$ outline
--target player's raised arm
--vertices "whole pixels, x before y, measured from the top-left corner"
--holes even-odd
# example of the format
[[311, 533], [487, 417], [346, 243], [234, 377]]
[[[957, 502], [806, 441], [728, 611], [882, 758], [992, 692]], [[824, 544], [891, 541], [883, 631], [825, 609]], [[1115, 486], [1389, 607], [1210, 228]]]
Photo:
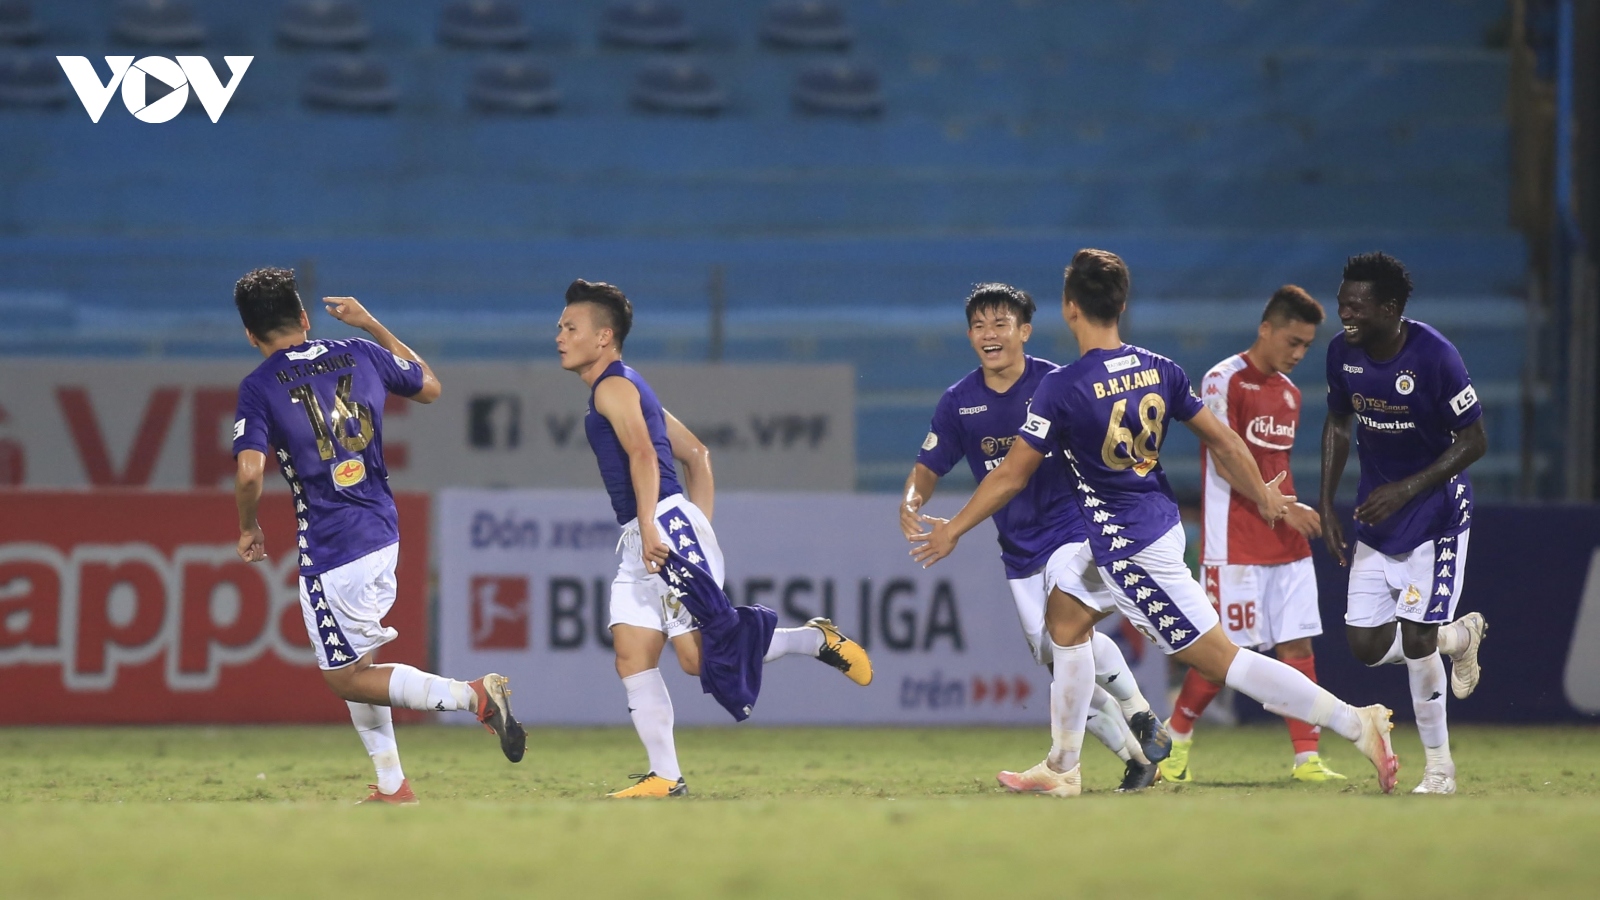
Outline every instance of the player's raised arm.
[[416, 363], [421, 369], [423, 376], [421, 389], [407, 398], [426, 405], [437, 399], [442, 392], [442, 386], [429, 365], [414, 351], [402, 342], [377, 320], [355, 297], [324, 297], [323, 301], [330, 315], [344, 323], [366, 331], [376, 343], [398, 358]]
[[672, 456], [684, 464], [683, 478], [685, 490], [691, 503], [700, 508], [709, 523], [713, 518], [714, 482], [709, 449], [679, 420], [667, 410], [663, 410]]
[[1016, 440], [998, 468], [983, 479], [970, 499], [952, 519], [945, 520], [923, 515], [920, 520], [932, 526], [927, 532], [911, 536], [912, 542], [922, 542], [911, 554], [925, 569], [952, 553], [960, 537], [1003, 507], [1025, 487], [1046, 456], [1024, 441]]
[[1285, 496], [1276, 488], [1285, 476], [1280, 474], [1270, 482], [1264, 482], [1258, 466], [1241, 437], [1203, 406], [1200, 411], [1185, 423], [1195, 433], [1211, 452], [1219, 472], [1232, 488], [1256, 504], [1261, 515], [1270, 525], [1284, 517], [1295, 498]]
[[238, 453], [235, 491], [240, 533], [237, 545], [237, 552], [241, 559], [247, 562], [259, 562], [265, 560], [264, 536], [257, 519], [258, 506], [263, 490], [265, 455], [258, 450], [244, 450]]
[[919, 461], [914, 466], [906, 481], [899, 512], [900, 528], [909, 541], [916, 541], [923, 530], [924, 523], [920, 514], [921, 509], [931, 497], [939, 480], [939, 475]]
[[625, 378], [614, 377], [604, 379], [594, 388], [594, 409], [609, 422], [629, 459], [631, 481], [634, 489], [640, 529], [642, 558], [648, 571], [654, 575], [666, 563], [670, 549], [661, 540], [654, 518], [654, 512], [660, 499], [660, 464], [645, 421], [638, 388]]

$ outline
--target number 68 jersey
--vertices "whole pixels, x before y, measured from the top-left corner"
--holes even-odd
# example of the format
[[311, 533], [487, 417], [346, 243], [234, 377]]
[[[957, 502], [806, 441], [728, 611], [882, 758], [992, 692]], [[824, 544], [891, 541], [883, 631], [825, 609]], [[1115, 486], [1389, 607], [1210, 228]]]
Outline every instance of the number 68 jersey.
[[1182, 368], [1170, 360], [1133, 345], [1124, 344], [1116, 350], [1096, 349], [1046, 375], [1035, 391], [1032, 406], [1019, 436], [1040, 453], [1062, 450], [1075, 476], [1076, 498], [1082, 510], [1096, 564], [1103, 567], [1136, 554], [1180, 523], [1177, 502], [1158, 461], [1162, 445], [1172, 420], [1187, 421], [1203, 408]]
[[315, 340], [273, 353], [241, 382], [233, 440], [233, 453], [252, 449], [275, 456], [290, 487], [296, 515], [299, 567], [303, 576], [320, 574], [398, 542], [398, 521], [382, 452], [382, 414], [387, 393], [410, 397], [422, 389], [423, 377], [420, 365], [399, 358], [366, 339]]

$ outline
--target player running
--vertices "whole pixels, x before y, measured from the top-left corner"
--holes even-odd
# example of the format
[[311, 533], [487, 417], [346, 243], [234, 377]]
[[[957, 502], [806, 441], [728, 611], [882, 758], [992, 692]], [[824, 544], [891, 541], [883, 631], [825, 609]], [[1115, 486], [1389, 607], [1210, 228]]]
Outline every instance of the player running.
[[502, 753], [514, 763], [525, 755], [526, 733], [512, 714], [506, 677], [491, 673], [468, 683], [447, 679], [404, 664], [374, 664], [378, 648], [399, 636], [381, 621], [395, 601], [398, 522], [382, 452], [383, 406], [388, 393], [431, 404], [442, 388], [430, 368], [352, 297], [324, 298], [331, 316], [368, 333], [375, 340], [310, 340], [309, 324], [291, 269], [263, 268], [249, 272], [235, 284], [235, 302], [250, 342], [266, 359], [240, 383], [233, 449], [237, 462], [238, 554], [249, 563], [266, 560], [265, 538], [256, 518], [268, 452], [274, 452], [291, 491], [296, 514], [302, 613], [327, 685], [347, 703], [355, 728], [375, 765], [378, 783], [366, 802], [418, 803], [401, 767], [389, 707], [437, 711], [468, 710], [499, 737]]
[[[862, 686], [872, 681], [872, 667], [865, 649], [842, 635], [829, 619], [815, 618], [800, 628], [776, 628], [776, 612], [761, 606], [733, 606], [721, 589], [725, 564], [710, 522], [713, 487], [708, 451], [678, 420], [665, 410], [644, 378], [621, 361], [622, 348], [632, 326], [632, 304], [615, 285], [577, 280], [569, 286], [555, 342], [562, 367], [579, 375], [592, 390], [584, 427], [623, 534], [623, 556], [611, 593], [610, 620], [618, 672], [626, 688], [630, 714], [649, 758], [650, 770], [631, 787], [608, 795], [619, 798], [674, 797], [688, 794], [673, 745], [673, 705], [657, 664], [666, 641], [670, 638], [683, 666], [738, 722], [748, 718], [759, 695], [764, 664], [791, 653], [819, 658]], [[674, 467], [674, 457], [688, 461], [685, 478], [693, 497], [686, 497]]]
[[[1281, 522], [1269, 526], [1249, 500], [1229, 487], [1207, 448], [1202, 450], [1202, 560], [1204, 589], [1219, 612], [1225, 635], [1236, 644], [1263, 652], [1272, 649], [1278, 659], [1317, 681], [1311, 638], [1322, 633], [1316, 581], [1308, 538], [1321, 534], [1317, 511], [1301, 503], [1291, 504]], [[1210, 370], [1202, 381], [1202, 400], [1214, 416], [1242, 437], [1265, 479], [1283, 475], [1282, 492], [1293, 493], [1290, 454], [1298, 423], [1302, 395], [1288, 376], [1306, 355], [1325, 316], [1322, 306], [1300, 287], [1290, 285], [1278, 288], [1265, 307], [1254, 343], [1247, 351], [1228, 357]], [[1181, 783], [1194, 780], [1189, 764], [1193, 725], [1222, 688], [1189, 670], [1167, 726], [1173, 738], [1172, 754], [1159, 765], [1165, 780]], [[1346, 777], [1328, 768], [1318, 754], [1320, 729], [1299, 720], [1286, 718], [1294, 753], [1292, 779], [1311, 782], [1344, 781]]]
[[[1450, 686], [1457, 699], [1471, 695], [1479, 679], [1478, 652], [1488, 624], [1476, 611], [1451, 622], [1461, 590], [1471, 522], [1472, 490], [1465, 469], [1484, 454], [1487, 445], [1480, 404], [1460, 354], [1436, 329], [1403, 315], [1413, 285], [1401, 262], [1377, 251], [1353, 257], [1346, 262], [1337, 300], [1345, 339], [1332, 341], [1327, 352], [1328, 414], [1322, 437], [1322, 534], [1328, 549], [1350, 570], [1346, 619], [1348, 643], [1357, 659], [1370, 666], [1404, 662], [1407, 667], [1414, 712], [1425, 753], [1424, 777], [1413, 793], [1454, 794], [1455, 768], [1449, 746], [1441, 652], [1453, 659]], [[1355, 433], [1360, 467], [1353, 562], [1347, 560], [1342, 529], [1333, 504], [1349, 452], [1353, 418], [1360, 424]]]
[[[1389, 741], [1391, 712], [1383, 706], [1352, 707], [1280, 661], [1231, 644], [1219, 630], [1217, 615], [1183, 561], [1184, 536], [1175, 499], [1159, 464], [1159, 451], [1172, 420], [1185, 422], [1211, 451], [1223, 476], [1272, 524], [1282, 519], [1293, 499], [1278, 492], [1279, 478], [1266, 483], [1240, 436], [1216, 419], [1193, 394], [1184, 371], [1169, 360], [1121, 341], [1118, 329], [1130, 282], [1123, 260], [1105, 250], [1079, 250], [1066, 270], [1062, 312], [1080, 347], [1081, 358], [1044, 376], [1026, 421], [1005, 460], [982, 482], [964, 508], [949, 522], [933, 521], [914, 557], [929, 566], [953, 551], [960, 536], [1010, 502], [1051, 453], [1062, 452], [1076, 481], [1076, 499], [1086, 519], [1090, 540], [1073, 559], [1052, 557], [1045, 573], [1060, 620], [1051, 622], [1055, 651], [1052, 688], [1052, 748], [1046, 759], [1025, 772], [1000, 775], [1023, 790], [1064, 797], [1080, 793], [1079, 755], [1095, 678], [1089, 632], [1114, 606], [1168, 655], [1257, 700], [1273, 712], [1329, 727], [1353, 742], [1375, 764], [1383, 792], [1393, 791], [1398, 764]], [[1064, 582], [1102, 579], [1111, 589], [1060, 598]]]
[[[928, 434], [907, 481], [899, 521], [906, 538], [914, 540], [924, 526], [919, 514], [940, 479], [965, 457], [975, 479], [981, 481], [999, 463], [1024, 422], [1037, 384], [1056, 364], [1024, 354], [1036, 305], [1029, 294], [1007, 284], [979, 284], [965, 300], [969, 339], [980, 360], [980, 367], [949, 388], [939, 400]], [[1054, 553], [1073, 554], [1087, 536], [1081, 515], [1072, 501], [1069, 474], [1059, 457], [1051, 457], [1023, 490], [994, 515], [1008, 582], [1031, 654], [1041, 665], [1050, 665], [1052, 644], [1047, 629], [1046, 563]], [[1153, 783], [1158, 772], [1151, 758], [1158, 760], [1168, 751], [1167, 740], [1114, 640], [1096, 630], [1092, 635], [1096, 680], [1087, 729], [1126, 763], [1120, 791], [1139, 791]]]

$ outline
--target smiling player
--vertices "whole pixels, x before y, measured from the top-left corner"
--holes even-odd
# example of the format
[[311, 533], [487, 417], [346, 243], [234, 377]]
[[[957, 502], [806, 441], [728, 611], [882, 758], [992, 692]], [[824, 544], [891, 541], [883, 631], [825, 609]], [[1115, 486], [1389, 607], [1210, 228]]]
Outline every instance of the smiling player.
[[[1024, 354], [1036, 306], [1029, 294], [1007, 284], [978, 284], [965, 302], [969, 338], [981, 366], [949, 388], [939, 400], [928, 435], [906, 484], [900, 515], [901, 530], [913, 542], [924, 528], [920, 512], [940, 479], [965, 457], [978, 482], [1000, 463], [1024, 422], [1036, 387], [1055, 364]], [[1045, 565], [1055, 552], [1070, 555], [1087, 539], [1084, 523], [1073, 500], [1069, 474], [1059, 458], [1052, 458], [1034, 476], [1027, 487], [993, 516], [1009, 585], [1031, 654], [1041, 665], [1051, 665], [1053, 645], [1046, 626], [1049, 591]], [[1114, 640], [1096, 630], [1092, 636], [1097, 682], [1087, 728], [1126, 763], [1121, 791], [1147, 788], [1158, 775], [1154, 763], [1167, 753], [1167, 740]]]
[[[1379, 252], [1349, 258], [1337, 296], [1344, 339], [1331, 342], [1327, 352], [1328, 414], [1322, 437], [1322, 533], [1328, 549], [1350, 569], [1346, 620], [1349, 645], [1355, 656], [1368, 666], [1405, 663], [1425, 759], [1424, 777], [1412, 793], [1454, 794], [1455, 768], [1449, 745], [1441, 652], [1453, 658], [1450, 688], [1457, 698], [1468, 697], [1479, 681], [1478, 651], [1488, 624], [1476, 611], [1452, 622], [1462, 585], [1470, 532], [1473, 493], [1465, 469], [1485, 453], [1487, 442], [1480, 404], [1460, 354], [1436, 329], [1402, 315], [1414, 286], [1400, 261]], [[1343, 533], [1333, 505], [1349, 451], [1353, 419], [1361, 470], [1357, 498], [1354, 560], [1347, 560]]]

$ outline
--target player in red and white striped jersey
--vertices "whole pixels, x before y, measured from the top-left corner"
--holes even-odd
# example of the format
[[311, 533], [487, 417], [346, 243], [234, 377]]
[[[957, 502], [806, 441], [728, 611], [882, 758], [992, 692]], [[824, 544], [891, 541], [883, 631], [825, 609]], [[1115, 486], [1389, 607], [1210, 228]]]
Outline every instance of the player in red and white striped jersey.
[[[1203, 514], [1201, 553], [1204, 586], [1230, 639], [1238, 646], [1264, 651], [1273, 647], [1278, 658], [1316, 681], [1311, 638], [1322, 633], [1317, 591], [1308, 538], [1321, 533], [1318, 512], [1303, 504], [1294, 504], [1285, 519], [1273, 526], [1261, 518], [1255, 503], [1233, 492], [1208, 451], [1202, 448]], [[1249, 350], [1221, 361], [1207, 373], [1202, 383], [1202, 399], [1209, 409], [1244, 438], [1265, 480], [1284, 472], [1283, 493], [1294, 494], [1290, 460], [1302, 398], [1288, 375], [1305, 356], [1325, 315], [1322, 306], [1301, 288], [1289, 284], [1276, 291], [1265, 307], [1256, 340]], [[1174, 744], [1171, 756], [1159, 766], [1168, 781], [1194, 781], [1188, 760], [1194, 722], [1222, 688], [1189, 671], [1168, 725]], [[1345, 779], [1326, 767], [1318, 754], [1319, 727], [1286, 718], [1295, 753], [1292, 777], [1308, 782]]]

